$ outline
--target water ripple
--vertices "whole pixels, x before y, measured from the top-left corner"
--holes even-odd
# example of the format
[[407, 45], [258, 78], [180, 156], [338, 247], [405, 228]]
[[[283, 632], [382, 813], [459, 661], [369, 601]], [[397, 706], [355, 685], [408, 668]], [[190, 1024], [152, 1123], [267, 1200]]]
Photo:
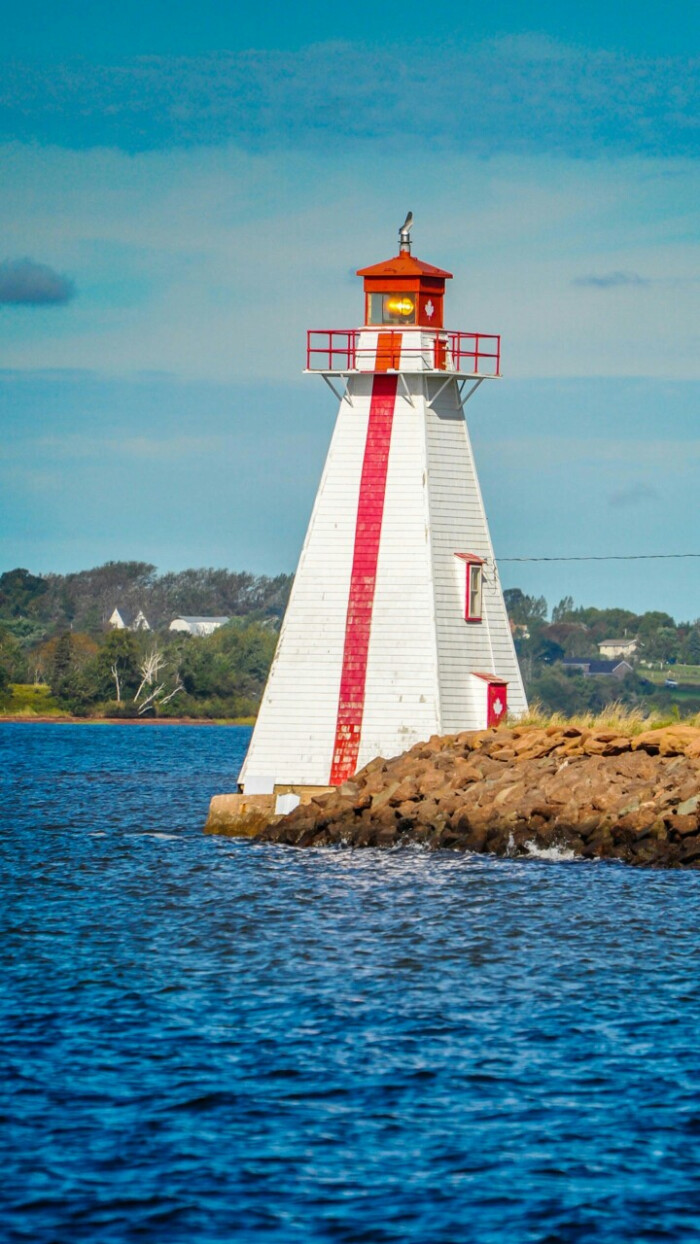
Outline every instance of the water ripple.
[[2, 1238], [12, 1242], [302, 1242], [481, 1244], [691, 1240], [700, 1236], [700, 1061], [698, 1057], [700, 876], [547, 859], [499, 860], [421, 851], [304, 851], [205, 837], [201, 831], [210, 794], [232, 788], [249, 733], [242, 729], [82, 727], [0, 725], [3, 988], [0, 992]]

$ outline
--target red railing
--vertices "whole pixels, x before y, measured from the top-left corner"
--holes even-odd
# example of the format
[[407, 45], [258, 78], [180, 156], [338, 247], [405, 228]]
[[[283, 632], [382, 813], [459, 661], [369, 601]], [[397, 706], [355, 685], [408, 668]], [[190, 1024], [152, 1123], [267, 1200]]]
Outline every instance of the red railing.
[[[471, 374], [490, 376], [500, 376], [501, 342], [500, 335], [474, 333], [448, 332], [449, 350], [455, 371], [462, 372], [468, 370], [461, 365], [463, 361], [471, 360], [474, 365]], [[482, 360], [486, 360], [485, 364], [482, 368]], [[487, 349], [481, 348], [483, 343]]]
[[358, 330], [307, 330], [307, 371], [357, 371], [356, 361]]
[[[308, 330], [306, 365], [308, 371], [345, 373], [350, 372], [370, 373], [377, 370], [377, 344], [374, 339], [381, 332], [384, 352], [390, 347], [387, 339], [391, 338], [391, 355], [395, 356], [393, 370], [399, 370], [399, 356], [407, 371], [442, 371], [465, 375], [496, 377], [500, 375], [500, 335], [447, 331], [399, 330], [389, 329], [383, 330]], [[419, 338], [415, 346], [410, 343], [414, 335]], [[366, 342], [360, 343], [361, 334], [366, 334]]]

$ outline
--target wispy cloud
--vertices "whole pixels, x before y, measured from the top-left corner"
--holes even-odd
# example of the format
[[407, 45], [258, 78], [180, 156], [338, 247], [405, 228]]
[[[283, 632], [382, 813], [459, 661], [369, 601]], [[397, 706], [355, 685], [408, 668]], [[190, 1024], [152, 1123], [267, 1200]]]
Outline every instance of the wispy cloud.
[[[81, 291], [67, 314], [4, 314], [0, 364], [12, 368], [94, 368], [114, 375], [152, 369], [200, 378], [263, 380], [273, 372], [297, 384], [306, 326], [353, 324], [362, 309], [361, 282], [344, 278], [349, 268], [387, 256], [409, 202], [415, 213], [417, 254], [456, 273], [449, 292], [449, 326], [502, 332], [507, 376], [637, 375], [698, 376], [699, 361], [692, 328], [697, 321], [697, 284], [669, 285], [698, 269], [692, 243], [698, 195], [697, 174], [690, 161], [675, 161], [680, 176], [667, 180], [668, 161], [496, 156], [488, 160], [441, 150], [422, 152], [419, 179], [404, 152], [332, 144], [324, 152], [245, 152], [235, 146], [129, 154], [103, 150], [75, 151], [14, 144], [1, 147], [0, 235], [6, 255], [32, 254], [36, 237], [57, 270], [72, 274]], [[639, 273], [650, 286], [587, 290], [570, 285], [573, 276]]]
[[611, 493], [608, 499], [611, 508], [631, 508], [643, 504], [648, 501], [658, 500], [660, 495], [656, 487], [646, 482], [630, 483]]
[[625, 482], [607, 491], [608, 486], [615, 485], [624, 470], [648, 471], [656, 467], [668, 480], [695, 479], [700, 461], [700, 445], [695, 441], [673, 437], [653, 440], [646, 436], [643, 441], [632, 436], [623, 439], [611, 438], [594, 440], [560, 433], [556, 435], [497, 438], [490, 440], [485, 451], [496, 461], [500, 458], [510, 464], [520, 464], [523, 470], [527, 465], [528, 473], [565, 475], [573, 462], [606, 484], [606, 499], [613, 505], [625, 505], [638, 500], [650, 500], [658, 495], [653, 484], [645, 482]]
[[572, 48], [543, 37], [521, 36], [497, 39], [465, 49], [423, 48], [417, 61], [415, 48], [380, 49], [351, 43], [318, 44], [295, 52], [266, 51], [187, 58], [143, 57], [118, 65], [69, 64], [49, 70], [33, 64], [6, 63], [0, 83], [1, 136], [79, 147], [105, 145], [132, 151], [236, 141], [251, 149], [286, 147], [290, 142], [308, 148], [327, 148], [330, 140], [380, 139], [412, 146], [427, 142], [481, 155], [548, 151], [585, 157], [601, 151], [689, 156], [698, 146], [697, 75], [690, 59], [636, 58], [612, 52]]
[[576, 286], [591, 287], [604, 289], [628, 286], [645, 286], [650, 284], [649, 280], [634, 272], [618, 271], [597, 275], [593, 274], [577, 277], [571, 283]]
[[34, 262], [29, 258], [0, 262], [0, 304], [9, 305], [30, 305], [34, 306], [64, 304], [71, 300], [75, 293], [74, 283], [68, 278], [56, 272], [47, 265]]

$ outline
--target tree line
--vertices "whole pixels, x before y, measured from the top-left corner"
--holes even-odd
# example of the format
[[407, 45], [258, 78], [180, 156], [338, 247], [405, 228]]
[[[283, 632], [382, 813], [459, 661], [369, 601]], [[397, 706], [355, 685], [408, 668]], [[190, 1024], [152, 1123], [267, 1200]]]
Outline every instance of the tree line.
[[[268, 577], [224, 570], [194, 569], [160, 576], [147, 562], [110, 562], [101, 567], [71, 575], [34, 576], [22, 568], [0, 575], [0, 708], [10, 706], [16, 685], [49, 687], [53, 704], [76, 715], [246, 717], [256, 714], [273, 655], [292, 580], [291, 576]], [[577, 605], [567, 596], [549, 612], [546, 600], [513, 587], [504, 593], [527, 694], [552, 712], [600, 711], [613, 698], [632, 706], [665, 711], [675, 703], [683, 713], [700, 712], [700, 684], [668, 688], [651, 671], [700, 665], [700, 620], [679, 624], [666, 612], [652, 611], [639, 615], [623, 608], [603, 609]], [[561, 664], [566, 657], [598, 659], [601, 640], [626, 636], [638, 639], [632, 672], [624, 678], [587, 678]], [[170, 620], [179, 614], [229, 616], [231, 620], [205, 639], [167, 630]], [[107, 622], [115, 606], [133, 615], [141, 608], [153, 629], [149, 631], [110, 630]]]
[[[550, 612], [545, 598], [528, 595], [516, 588], [504, 591], [505, 602], [514, 631], [515, 645], [528, 697], [541, 703], [546, 709], [571, 714], [589, 711], [598, 712], [613, 700], [649, 711], [667, 712], [674, 707], [685, 715], [700, 712], [700, 677], [684, 687], [681, 674], [676, 688], [667, 687], [654, 678], [655, 670], [673, 673], [675, 666], [700, 667], [700, 621], [676, 623], [672, 616], [662, 611], [649, 611], [640, 615], [620, 607], [606, 609], [576, 605], [570, 596], [563, 598]], [[565, 658], [600, 659], [599, 643], [607, 639], [626, 638], [637, 639], [637, 648], [631, 660], [632, 670], [622, 681], [611, 677], [586, 678], [581, 671], [567, 669], [562, 663]]]
[[[160, 576], [151, 564], [136, 562], [110, 562], [98, 568], [70, 575], [36, 576], [21, 568], [0, 575], [0, 706], [11, 707], [14, 684], [49, 687], [52, 705], [77, 715], [147, 716], [250, 717], [257, 711], [291, 585], [291, 576], [270, 577], [210, 569], [192, 569]], [[228, 616], [231, 620], [207, 638], [168, 631], [169, 622], [177, 615]], [[151, 631], [112, 630], [107, 622], [116, 606], [127, 615], [142, 611], [150, 623]]]
[[54, 706], [78, 716], [104, 715], [117, 717], [188, 716], [199, 718], [234, 718], [255, 716], [277, 641], [277, 630], [268, 624], [235, 618], [208, 637], [195, 637], [180, 633], [154, 633], [111, 630], [97, 640], [84, 633], [65, 631], [33, 649], [25, 650], [18, 639], [0, 625], [0, 705], [9, 708], [14, 684], [49, 686]]
[[33, 642], [50, 637], [58, 631], [68, 629], [96, 636], [103, 632], [115, 607], [134, 615], [141, 609], [154, 630], [164, 627], [177, 615], [203, 615], [282, 620], [292, 580], [290, 574], [270, 577], [210, 568], [195, 569], [159, 574], [152, 564], [135, 561], [110, 561], [97, 568], [66, 575], [35, 576], [25, 569], [18, 568], [0, 575], [0, 621], [20, 638]]

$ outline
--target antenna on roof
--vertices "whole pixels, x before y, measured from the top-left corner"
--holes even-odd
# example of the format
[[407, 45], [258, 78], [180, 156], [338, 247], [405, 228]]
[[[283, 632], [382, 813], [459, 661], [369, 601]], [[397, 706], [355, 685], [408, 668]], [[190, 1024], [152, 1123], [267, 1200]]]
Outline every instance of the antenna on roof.
[[413, 223], [413, 213], [409, 211], [403, 224], [400, 228], [399, 232], [400, 252], [410, 254], [411, 246], [410, 230]]

